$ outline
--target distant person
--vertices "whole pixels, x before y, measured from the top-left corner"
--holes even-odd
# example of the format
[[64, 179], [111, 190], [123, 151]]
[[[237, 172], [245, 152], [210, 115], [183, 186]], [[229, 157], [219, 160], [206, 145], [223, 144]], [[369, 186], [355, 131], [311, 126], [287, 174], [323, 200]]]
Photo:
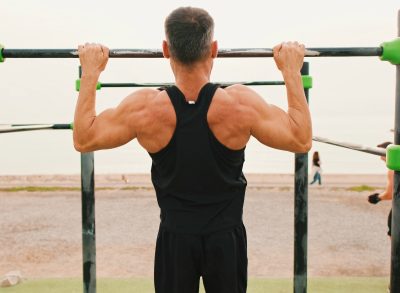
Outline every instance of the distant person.
[[[214, 21], [204, 9], [183, 7], [175, 10], [166, 18], [165, 25], [166, 39], [162, 42], [163, 55], [168, 58], [175, 78], [175, 85], [162, 89], [142, 89], [132, 93], [114, 108], [96, 114], [96, 86], [101, 72], [105, 69], [109, 55], [109, 48], [96, 44], [79, 45], [79, 56], [82, 69], [81, 86], [75, 112], [73, 139], [76, 150], [83, 152], [114, 148], [125, 144], [136, 138], [152, 159], [151, 176], [160, 210], [160, 224], [156, 245], [154, 273], [155, 293], [198, 293], [201, 276], [207, 293], [245, 293], [247, 286], [247, 244], [245, 228], [242, 221], [243, 207], [247, 182], [242, 172], [245, 147], [252, 135], [266, 146], [298, 153], [307, 153], [311, 146], [312, 132], [310, 115], [304, 92], [300, 73], [305, 53], [304, 45], [294, 42], [283, 43], [274, 47], [273, 52], [275, 62], [283, 77], [287, 91], [288, 111], [284, 110], [267, 102], [251, 88], [241, 85], [234, 85], [223, 89], [209, 81], [215, 59], [218, 52], [217, 42], [213, 40]], [[136, 70], [149, 70], [144, 67]]]
[[313, 184], [318, 181], [318, 184], [321, 185], [321, 171], [322, 173], [321, 163], [318, 151], [316, 151], [313, 153], [312, 164], [312, 168], [313, 180], [309, 183], [312, 184]]
[[[392, 200], [393, 195], [394, 177], [394, 171], [388, 169], [387, 174], [386, 188], [385, 189], [382, 193], [375, 193], [368, 196], [368, 199], [369, 203], [373, 204], [377, 204], [379, 202], [383, 200]], [[388, 217], [388, 223], [387, 221], [388, 229], [388, 233], [387, 231], [388, 236], [391, 236], [391, 230], [392, 214], [392, 210], [390, 210]], [[385, 142], [378, 145], [376, 146], [378, 147], [386, 149], [389, 144], [391, 144], [391, 142]], [[381, 161], [382, 159], [385, 163], [386, 162], [386, 158], [385, 156], [381, 156]]]

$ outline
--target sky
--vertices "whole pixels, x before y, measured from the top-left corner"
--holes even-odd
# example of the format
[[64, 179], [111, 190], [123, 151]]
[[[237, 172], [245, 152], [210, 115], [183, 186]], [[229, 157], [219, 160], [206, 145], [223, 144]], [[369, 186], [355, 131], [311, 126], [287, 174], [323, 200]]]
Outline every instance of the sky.
[[[0, 43], [7, 48], [74, 48], [85, 42], [98, 42], [113, 48], [159, 48], [164, 37], [163, 22], [168, 13], [180, 6], [202, 7], [211, 14], [215, 22], [215, 36], [220, 48], [270, 48], [283, 41], [296, 40], [309, 47], [376, 46], [397, 36], [397, 16], [400, 4], [395, 0], [383, 1], [254, 1], [91, 1], [28, 1], [0, 0], [1, 10]], [[372, 58], [308, 58], [315, 86], [310, 92], [310, 107], [312, 114], [314, 135], [373, 146], [385, 140], [392, 140], [394, 119], [395, 67], [372, 56]], [[10, 59], [0, 65], [0, 123], [68, 123], [72, 121], [77, 94], [74, 89], [79, 63], [77, 59]], [[70, 131], [43, 131], [43, 132], [0, 134], [0, 174], [63, 173], [79, 173], [79, 155], [73, 149]], [[166, 59], [110, 59], [106, 70], [99, 79], [104, 82], [172, 82], [173, 77]], [[281, 80], [281, 76], [272, 59], [221, 59], [215, 61], [212, 81]], [[312, 150], [320, 151], [324, 173], [384, 173], [384, 166], [377, 157], [314, 143]], [[148, 172], [150, 162], [146, 154], [135, 141], [119, 149], [96, 152], [96, 168], [100, 173]], [[269, 149], [252, 140], [247, 149], [247, 162], [244, 169], [250, 172], [292, 172], [293, 154]], [[97, 93], [97, 108], [98, 112], [115, 106], [134, 89], [104, 89]], [[283, 87], [256, 87], [267, 102], [286, 108], [285, 91]]]

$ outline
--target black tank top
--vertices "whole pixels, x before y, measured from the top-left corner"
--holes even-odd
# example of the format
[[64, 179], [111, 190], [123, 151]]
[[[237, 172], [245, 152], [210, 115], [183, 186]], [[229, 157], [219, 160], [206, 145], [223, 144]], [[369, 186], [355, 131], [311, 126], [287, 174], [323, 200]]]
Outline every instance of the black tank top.
[[157, 153], [150, 153], [152, 160], [152, 167], [151, 172], [159, 206], [161, 210], [161, 227], [173, 232], [196, 234], [204, 234], [227, 229], [241, 224], [245, 191], [247, 183], [242, 171], [244, 160], [244, 148], [240, 150], [232, 150], [226, 147], [217, 140], [208, 125], [207, 114], [210, 104], [218, 86], [209, 82], [201, 89], [196, 103], [192, 104], [187, 102], [182, 92], [175, 86], [165, 88], [174, 107], [177, 119], [175, 131], [168, 145]]

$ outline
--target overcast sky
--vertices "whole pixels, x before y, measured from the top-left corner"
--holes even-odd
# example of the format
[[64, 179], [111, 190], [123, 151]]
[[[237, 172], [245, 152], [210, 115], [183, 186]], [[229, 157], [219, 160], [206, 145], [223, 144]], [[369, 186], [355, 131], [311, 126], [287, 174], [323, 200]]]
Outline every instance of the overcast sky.
[[[75, 48], [78, 44], [86, 42], [100, 42], [112, 48], [159, 48], [164, 37], [163, 22], [168, 13], [179, 6], [195, 6], [207, 9], [215, 20], [215, 36], [221, 48], [232, 48], [271, 47], [282, 41], [295, 40], [302, 42], [307, 46], [378, 46], [381, 42], [393, 39], [397, 34], [397, 11], [400, 7], [399, 1], [343, 1], [254, 1], [117, 1], [56, 1], [52, 0], [30, 1], [0, 0], [2, 8], [0, 12], [0, 43], [7, 48]], [[391, 138], [390, 129], [393, 125], [395, 67], [376, 58], [334, 58], [310, 59], [310, 68], [314, 81], [310, 102], [314, 125], [314, 134], [372, 145]], [[53, 60], [11, 59], [0, 65], [0, 123], [63, 123], [72, 121], [76, 97], [74, 82], [77, 77], [78, 60], [65, 59]], [[112, 59], [101, 77], [102, 82], [169, 82], [173, 80], [167, 60], [160, 59], [152, 60]], [[280, 80], [280, 75], [271, 59], [218, 59], [215, 63], [212, 81]], [[48, 137], [27, 134], [23, 137], [19, 135], [1, 135], [0, 140], [3, 150], [0, 154], [0, 164], [11, 164], [10, 156], [19, 157], [25, 150], [19, 147], [28, 141], [32, 148], [42, 148], [36, 140], [51, 141]], [[103, 89], [98, 95], [98, 111], [115, 105], [132, 90], [131, 89]], [[268, 102], [286, 107], [284, 88], [256, 88]], [[56, 142], [67, 158], [72, 155], [70, 136], [58, 134]], [[358, 160], [376, 160], [357, 154], [351, 155]], [[326, 154], [332, 150], [323, 148]]]

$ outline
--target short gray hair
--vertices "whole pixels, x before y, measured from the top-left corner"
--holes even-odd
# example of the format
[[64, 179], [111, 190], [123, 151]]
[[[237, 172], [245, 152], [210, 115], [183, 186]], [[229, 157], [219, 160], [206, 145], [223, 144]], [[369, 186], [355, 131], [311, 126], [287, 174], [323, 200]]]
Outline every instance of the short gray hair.
[[171, 56], [175, 58], [182, 63], [188, 65], [201, 60], [210, 52], [211, 44], [213, 39], [214, 23], [213, 19], [205, 9], [189, 7], [182, 7], [176, 9], [169, 14], [165, 21], [165, 30], [168, 46]]

